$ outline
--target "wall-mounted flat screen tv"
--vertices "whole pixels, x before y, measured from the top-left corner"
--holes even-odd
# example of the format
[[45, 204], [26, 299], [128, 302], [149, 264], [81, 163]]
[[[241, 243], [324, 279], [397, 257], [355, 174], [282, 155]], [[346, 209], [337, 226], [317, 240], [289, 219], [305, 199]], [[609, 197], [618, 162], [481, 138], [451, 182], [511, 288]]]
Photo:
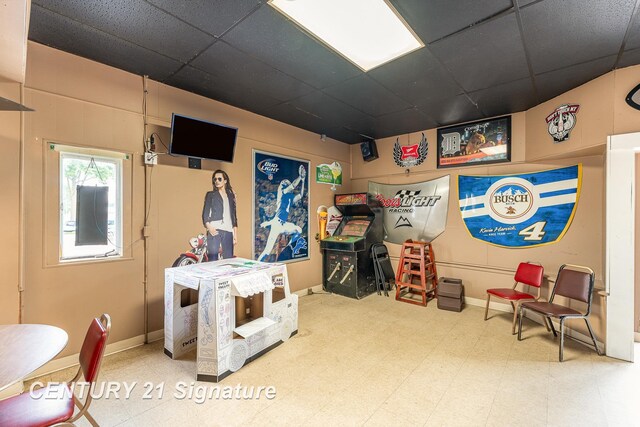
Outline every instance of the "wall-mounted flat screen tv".
[[238, 129], [233, 127], [205, 121], [180, 115], [174, 113], [172, 117], [170, 153], [174, 155], [180, 155], [195, 158], [217, 160], [227, 162], [233, 162], [234, 152]]

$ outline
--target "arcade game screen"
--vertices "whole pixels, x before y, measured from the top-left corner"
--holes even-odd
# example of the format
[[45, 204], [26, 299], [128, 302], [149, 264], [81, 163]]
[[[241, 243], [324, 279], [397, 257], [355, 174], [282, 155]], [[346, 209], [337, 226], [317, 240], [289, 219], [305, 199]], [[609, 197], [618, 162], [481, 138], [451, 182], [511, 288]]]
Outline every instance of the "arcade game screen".
[[344, 236], [348, 236], [363, 237], [365, 234], [370, 223], [370, 220], [352, 220], [347, 222], [342, 230], [341, 235]]

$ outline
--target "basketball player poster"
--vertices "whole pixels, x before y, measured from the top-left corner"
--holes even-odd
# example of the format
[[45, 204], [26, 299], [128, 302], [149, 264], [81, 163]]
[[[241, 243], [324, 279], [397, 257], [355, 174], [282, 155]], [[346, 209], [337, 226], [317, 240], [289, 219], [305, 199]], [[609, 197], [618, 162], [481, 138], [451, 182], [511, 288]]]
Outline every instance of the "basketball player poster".
[[308, 239], [309, 233], [309, 177], [310, 165], [309, 161], [261, 151], [253, 150], [253, 178], [256, 185], [253, 198], [253, 259], [264, 262], [288, 262], [309, 259]]

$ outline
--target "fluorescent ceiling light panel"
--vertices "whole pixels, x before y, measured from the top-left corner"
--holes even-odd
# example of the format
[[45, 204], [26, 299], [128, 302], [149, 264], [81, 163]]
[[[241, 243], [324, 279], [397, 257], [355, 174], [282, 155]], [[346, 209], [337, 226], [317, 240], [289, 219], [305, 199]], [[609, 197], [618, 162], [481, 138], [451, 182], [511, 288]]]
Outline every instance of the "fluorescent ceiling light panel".
[[269, 0], [269, 4], [360, 68], [365, 72], [424, 46], [414, 33], [390, 4], [384, 0]]

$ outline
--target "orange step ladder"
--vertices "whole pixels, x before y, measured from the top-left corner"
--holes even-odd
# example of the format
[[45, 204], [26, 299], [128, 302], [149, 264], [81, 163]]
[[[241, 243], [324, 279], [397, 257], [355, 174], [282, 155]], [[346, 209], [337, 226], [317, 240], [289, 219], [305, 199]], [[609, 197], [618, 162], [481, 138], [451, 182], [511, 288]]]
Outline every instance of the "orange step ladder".
[[[403, 244], [401, 251], [399, 263], [396, 276], [396, 300], [419, 305], [426, 306], [428, 299], [437, 297], [437, 287], [438, 283], [434, 253], [431, 243], [408, 240]], [[421, 300], [405, 297], [408, 294], [421, 296]]]

